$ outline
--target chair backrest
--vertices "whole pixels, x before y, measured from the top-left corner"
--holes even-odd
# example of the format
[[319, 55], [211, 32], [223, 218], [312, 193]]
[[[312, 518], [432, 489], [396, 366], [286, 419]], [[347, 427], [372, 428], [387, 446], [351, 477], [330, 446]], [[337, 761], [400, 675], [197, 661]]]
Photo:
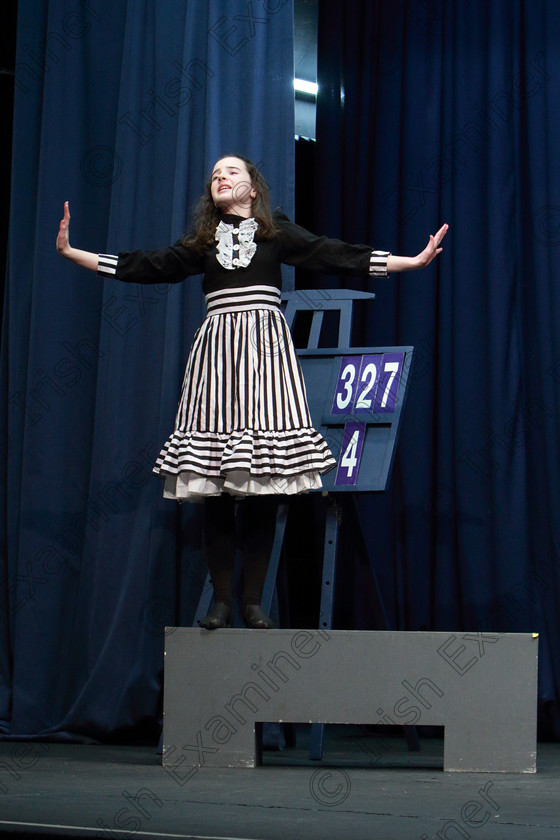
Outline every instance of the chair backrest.
[[353, 300], [369, 300], [375, 298], [375, 294], [353, 290], [337, 289], [314, 289], [312, 290], [299, 290], [283, 293], [282, 300], [286, 303], [285, 316], [289, 328], [293, 329], [295, 318], [298, 311], [309, 311], [313, 313], [311, 326], [307, 345], [307, 349], [314, 349], [318, 347], [323, 321], [323, 315], [326, 310], [334, 310], [340, 313], [337, 348], [350, 346]]

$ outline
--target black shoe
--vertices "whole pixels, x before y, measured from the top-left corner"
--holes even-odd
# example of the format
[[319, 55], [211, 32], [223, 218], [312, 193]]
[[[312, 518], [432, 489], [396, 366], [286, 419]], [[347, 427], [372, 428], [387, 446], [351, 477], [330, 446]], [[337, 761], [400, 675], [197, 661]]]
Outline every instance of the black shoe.
[[211, 630], [230, 627], [232, 626], [232, 611], [231, 606], [222, 602], [216, 602], [212, 607], [208, 614], [203, 618], [198, 621], [199, 625], [204, 629]]
[[243, 609], [243, 617], [246, 627], [250, 629], [271, 629], [275, 626], [270, 618], [262, 609], [259, 605], [246, 605]]

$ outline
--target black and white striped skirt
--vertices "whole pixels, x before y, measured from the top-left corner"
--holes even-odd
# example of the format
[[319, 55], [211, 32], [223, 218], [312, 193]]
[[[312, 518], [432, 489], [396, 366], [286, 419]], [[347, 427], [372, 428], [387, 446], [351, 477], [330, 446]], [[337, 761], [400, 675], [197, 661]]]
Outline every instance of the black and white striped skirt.
[[181, 500], [200, 498], [225, 492], [238, 496], [262, 494], [295, 494], [322, 487], [320, 476], [336, 465], [324, 438], [312, 427], [301, 369], [286, 322], [280, 308], [280, 292], [274, 287], [262, 285], [215, 292], [207, 295], [207, 316], [195, 336], [187, 363], [175, 428], [158, 457], [153, 471], [165, 478], [164, 496]]

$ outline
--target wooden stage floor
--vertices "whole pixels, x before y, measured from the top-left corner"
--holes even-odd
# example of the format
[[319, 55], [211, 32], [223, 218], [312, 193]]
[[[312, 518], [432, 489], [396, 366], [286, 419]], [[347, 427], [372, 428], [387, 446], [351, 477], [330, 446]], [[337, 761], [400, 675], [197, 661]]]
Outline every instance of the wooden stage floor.
[[443, 741], [437, 738], [421, 738], [421, 752], [409, 752], [400, 733], [334, 725], [327, 728], [323, 762], [308, 760], [309, 727], [297, 727], [297, 747], [264, 753], [264, 765], [253, 769], [227, 769], [201, 768], [182, 785], [162, 768], [156, 747], [79, 745], [0, 742], [0, 834], [13, 837], [206, 838], [251, 840], [431, 840], [466, 838], [481, 840], [557, 840], [560, 836], [560, 744], [539, 744], [537, 774], [500, 774], [444, 773], [442, 769]]

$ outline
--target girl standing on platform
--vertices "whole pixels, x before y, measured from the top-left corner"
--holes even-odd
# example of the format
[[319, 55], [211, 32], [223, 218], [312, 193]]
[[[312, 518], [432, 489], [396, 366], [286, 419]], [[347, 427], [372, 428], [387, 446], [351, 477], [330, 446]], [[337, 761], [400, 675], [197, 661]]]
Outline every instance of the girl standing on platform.
[[250, 160], [231, 154], [218, 160], [198, 206], [194, 234], [160, 250], [99, 255], [69, 246], [69, 207], [66, 201], [57, 240], [57, 250], [62, 256], [101, 275], [135, 283], [173, 283], [202, 273], [208, 316], [195, 335], [187, 363], [175, 425], [153, 468], [164, 480], [164, 497], [179, 500], [204, 501], [204, 551], [214, 590], [214, 606], [199, 625], [209, 630], [232, 625], [232, 581], [237, 538], [235, 507], [240, 500], [238, 523], [243, 555], [243, 617], [247, 628], [271, 628], [273, 624], [259, 605], [274, 537], [277, 501], [281, 495], [301, 493], [321, 487], [321, 476], [336, 465], [323, 437], [312, 427], [301, 370], [281, 308], [281, 263], [317, 271], [374, 277], [426, 267], [439, 253], [448, 226], [444, 224], [417, 257], [399, 257], [383, 251], [313, 235], [270, 208], [267, 184]]

